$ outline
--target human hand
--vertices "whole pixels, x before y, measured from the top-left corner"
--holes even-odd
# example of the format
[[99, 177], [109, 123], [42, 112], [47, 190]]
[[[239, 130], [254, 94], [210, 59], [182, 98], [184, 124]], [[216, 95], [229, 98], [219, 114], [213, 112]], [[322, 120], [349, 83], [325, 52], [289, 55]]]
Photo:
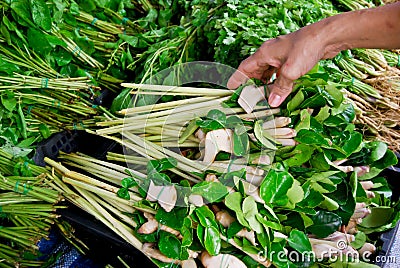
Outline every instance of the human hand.
[[327, 45], [323, 36], [326, 33], [321, 33], [323, 25], [317, 23], [305, 27], [295, 32], [266, 41], [255, 53], [246, 59], [239, 65], [238, 69], [230, 78], [227, 84], [227, 88], [234, 89], [244, 83], [250, 78], [255, 78], [267, 83], [273, 74], [276, 73], [277, 77], [273, 84], [269, 85], [270, 91], [268, 101], [271, 107], [278, 107], [292, 91], [294, 81], [311, 70], [320, 59], [334, 57], [342, 48]]

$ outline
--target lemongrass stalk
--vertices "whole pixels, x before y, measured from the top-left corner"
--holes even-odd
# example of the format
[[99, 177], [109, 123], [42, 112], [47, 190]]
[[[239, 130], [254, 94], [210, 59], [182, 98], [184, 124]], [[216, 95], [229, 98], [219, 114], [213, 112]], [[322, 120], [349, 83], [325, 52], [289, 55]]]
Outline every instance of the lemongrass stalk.
[[128, 133], [124, 133], [123, 135], [130, 140], [147, 149], [151, 148], [156, 151], [161, 152], [167, 156], [175, 158], [178, 162], [178, 168], [180, 164], [183, 164], [190, 167], [192, 167], [192, 171], [198, 172], [206, 169], [206, 165], [194, 161], [186, 158], [179, 154], [162, 147], [153, 143], [147, 141], [135, 135]]
[[118, 206], [116, 207], [107, 202], [106, 202], [100, 198], [93, 196], [93, 197], [99, 204], [100, 205], [109, 211], [112, 211], [118, 218], [131, 226], [135, 228], [137, 227], [137, 223], [130, 217], [129, 217], [121, 212], [128, 213], [132, 213], [132, 210], [126, 211], [122, 211]]
[[[117, 196], [116, 192], [119, 191], [110, 191], [103, 188], [100, 188], [94, 185], [86, 183], [85, 182], [74, 179], [67, 177], [63, 177], [63, 181], [75, 187], [78, 187], [85, 190], [96, 194], [102, 196], [117, 200], [122, 202], [121, 198]], [[137, 195], [132, 192], [130, 192], [131, 199], [127, 201], [129, 201], [134, 202], [128, 204], [135, 204], [133, 203], [139, 201], [143, 200], [142, 199], [141, 197]]]
[[[117, 199], [110, 198], [106, 197], [103, 197], [105, 201], [106, 201], [111, 205], [118, 209], [119, 210], [124, 212], [125, 213], [131, 214], [137, 211], [142, 209], [136, 209], [137, 206], [134, 203], [133, 205], [129, 202], [120, 202], [121, 198]], [[151, 213], [153, 214], [157, 211], [151, 210]]]
[[73, 204], [85, 211], [94, 216], [96, 216], [98, 213], [92, 204], [90, 203], [85, 199], [77, 194], [71, 189], [57, 176], [50, 176], [49, 174], [49, 176], [58, 188], [62, 189], [62, 192], [66, 199]]
[[124, 115], [128, 115], [140, 113], [145, 112], [152, 112], [170, 109], [175, 109], [173, 108], [179, 107], [183, 105], [187, 105], [196, 103], [200, 103], [212, 100], [218, 97], [195, 97], [197, 98], [192, 98], [180, 100], [161, 103], [150, 105], [136, 107], [124, 109], [118, 112], [119, 114]]
[[[128, 176], [125, 174], [121, 174], [116, 172], [115, 175], [112, 175], [112, 172], [103, 171], [96, 169], [85, 168], [84, 171], [89, 172], [94, 175], [104, 180], [115, 184], [116, 185], [120, 185], [121, 181], [125, 178]], [[67, 161], [63, 161], [63, 164], [81, 169], [83, 168], [82, 165], [72, 162]]]
[[[64, 176], [63, 180], [67, 180], [65, 177], [81, 182], [80, 185], [85, 185], [91, 189], [96, 189], [102, 193], [106, 192], [110, 192], [115, 194], [115, 196], [119, 189], [119, 188], [108, 184], [97, 180], [85, 175], [79, 173], [74, 171], [71, 171], [66, 168], [61, 168], [59, 164], [55, 163], [53, 160], [49, 159], [45, 159], [46, 163], [54, 165], [55, 164], [57, 165], [59, 170], [61, 170]], [[136, 201], [141, 200], [141, 198], [137, 196], [133, 193], [131, 193], [131, 196], [136, 197], [133, 199]], [[135, 200], [135, 198], [140, 198], [138, 199]]]
[[90, 162], [103, 166], [102, 168], [109, 168], [114, 169], [122, 173], [125, 173], [126, 175], [126, 170], [138, 177], [145, 178], [146, 176], [145, 174], [138, 172], [135, 171], [122, 166], [93, 158], [89, 157], [89, 158], [79, 153], [75, 154], [71, 154], [63, 156], [66, 158], [69, 156], [71, 157], [67, 159], [83, 159], [89, 162]]
[[[130, 149], [131, 149], [145, 157], [150, 157], [149, 160], [152, 159], [160, 159], [168, 157], [168, 155], [160, 153], [159, 151], [155, 151], [150, 149], [151, 148], [144, 148], [139, 146], [135, 143], [131, 143], [125, 140], [124, 141], [120, 140], [122, 145]], [[176, 168], [171, 168], [170, 171], [175, 173], [183, 178], [196, 183], [200, 182], [200, 180], [191, 175], [188, 175], [182, 172]], [[185, 171], [186, 172], [190, 173], [195, 172], [199, 172], [198, 169], [194, 168], [191, 166], [181, 162], [178, 158], [178, 168]], [[180, 157], [183, 158], [187, 160], [188, 159], [182, 156]]]
[[178, 144], [178, 141], [172, 141], [170, 142], [162, 140], [160, 141], [155, 141], [154, 143], [161, 146], [166, 147], [172, 147], [189, 148], [198, 147], [199, 145], [199, 143], [197, 142], [188, 142], [186, 141], [183, 143]]
[[114, 156], [110, 155], [107, 155], [107, 160], [121, 162], [129, 164], [141, 165], [146, 166], [147, 160], [145, 163], [142, 159], [144, 158], [140, 157], [137, 157], [136, 160], [131, 158], [123, 157]]
[[97, 210], [101, 213], [108, 224], [106, 225], [111, 226], [111, 228], [128, 242], [136, 248], [140, 250], [142, 246], [142, 244], [133, 234], [133, 230], [125, 225], [118, 221], [101, 206], [96, 202], [94, 197], [93, 196], [93, 195], [88, 192], [77, 189], [81, 194], [83, 196], [96, 207]]

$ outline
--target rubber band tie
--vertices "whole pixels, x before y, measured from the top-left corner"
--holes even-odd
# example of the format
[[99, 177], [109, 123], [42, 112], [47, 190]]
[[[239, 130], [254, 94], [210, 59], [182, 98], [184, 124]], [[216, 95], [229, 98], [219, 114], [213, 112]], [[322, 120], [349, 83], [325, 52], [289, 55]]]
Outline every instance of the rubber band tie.
[[18, 189], [19, 183], [21, 181], [17, 180], [14, 188], [14, 191], [18, 193]]
[[14, 191], [18, 193], [26, 195], [31, 189], [31, 187], [25, 183], [23, 185], [23, 190], [21, 193], [18, 188], [19, 188], [19, 184], [20, 182], [21, 181], [17, 180], [14, 188]]
[[352, 77], [351, 81], [351, 85], [354, 85], [355, 77]]
[[97, 108], [99, 106], [94, 104], [93, 103], [92, 108]]
[[32, 108], [33, 110], [33, 105], [28, 105], [27, 111], [27, 115], [30, 115]]
[[94, 25], [98, 19], [96, 18], [94, 18], [91, 23], [92, 26], [94, 26]]
[[48, 78], [43, 78], [41, 82], [41, 87], [44, 88], [48, 88], [48, 84], [49, 80]]
[[77, 127], [75, 121], [73, 124], [73, 129], [76, 130], [77, 130]]
[[26, 195], [31, 189], [30, 185], [29, 185], [25, 183], [24, 184], [24, 189], [22, 194]]
[[400, 67], [400, 54], [398, 54], [398, 61], [396, 65], [398, 67]]
[[124, 17], [122, 20], [122, 24], [125, 25], [126, 25], [127, 21], [129, 21], [129, 18]]

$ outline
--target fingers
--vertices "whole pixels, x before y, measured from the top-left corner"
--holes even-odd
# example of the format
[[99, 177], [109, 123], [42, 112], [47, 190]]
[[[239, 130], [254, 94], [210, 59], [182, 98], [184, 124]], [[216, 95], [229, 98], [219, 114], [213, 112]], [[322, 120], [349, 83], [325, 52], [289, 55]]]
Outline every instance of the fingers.
[[238, 68], [230, 78], [228, 81], [227, 86], [230, 89], [234, 89], [245, 83], [249, 78], [254, 78], [262, 80], [266, 80], [266, 74], [269, 73], [269, 65], [261, 61], [262, 59], [259, 54], [260, 54], [259, 49], [257, 52], [246, 59], [240, 64]]
[[272, 85], [269, 86], [271, 92], [268, 99], [268, 102], [271, 107], [277, 107], [281, 105], [282, 103], [291, 92], [293, 87], [293, 80], [290, 79], [282, 75], [280, 75], [275, 81]]
[[237, 88], [244, 83], [250, 78], [242, 72], [238, 70], [236, 70], [232, 76], [229, 79], [227, 83], [227, 88], [230, 89], [235, 89]]

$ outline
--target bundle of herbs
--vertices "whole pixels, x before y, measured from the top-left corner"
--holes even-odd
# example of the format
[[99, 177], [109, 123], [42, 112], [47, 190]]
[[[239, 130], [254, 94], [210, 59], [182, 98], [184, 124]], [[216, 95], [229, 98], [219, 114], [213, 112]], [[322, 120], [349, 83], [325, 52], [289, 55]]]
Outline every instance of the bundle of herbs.
[[32, 164], [25, 158], [14, 158], [12, 154], [4, 150], [0, 150], [1, 173], [0, 178], [0, 223], [1, 227], [0, 234], [0, 267], [43, 267], [46, 260], [39, 260], [40, 256], [38, 242], [43, 239], [48, 239], [49, 231], [52, 225], [59, 224], [67, 226], [58, 220], [56, 209], [64, 207], [57, 204], [63, 198], [57, 191], [44, 184], [46, 177], [46, 169]]

